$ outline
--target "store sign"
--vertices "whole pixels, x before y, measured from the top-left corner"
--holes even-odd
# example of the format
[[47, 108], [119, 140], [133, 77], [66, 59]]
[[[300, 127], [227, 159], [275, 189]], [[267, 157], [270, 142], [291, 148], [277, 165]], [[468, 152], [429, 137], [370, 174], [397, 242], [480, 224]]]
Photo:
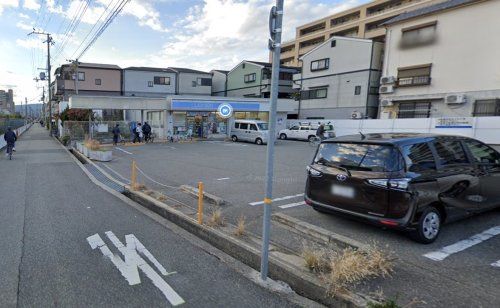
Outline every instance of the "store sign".
[[436, 121], [435, 128], [472, 128], [473, 126], [473, 120], [472, 118], [464, 117], [444, 117], [442, 118], [437, 118]]
[[218, 109], [218, 113], [220, 117], [225, 118], [230, 118], [233, 114], [233, 108], [230, 104], [226, 103], [222, 103], [224, 104], [219, 105]]
[[204, 100], [172, 100], [171, 106], [171, 110], [186, 111], [218, 111], [220, 105], [228, 104], [233, 107], [233, 111], [260, 111], [260, 104], [251, 102], [214, 101]]

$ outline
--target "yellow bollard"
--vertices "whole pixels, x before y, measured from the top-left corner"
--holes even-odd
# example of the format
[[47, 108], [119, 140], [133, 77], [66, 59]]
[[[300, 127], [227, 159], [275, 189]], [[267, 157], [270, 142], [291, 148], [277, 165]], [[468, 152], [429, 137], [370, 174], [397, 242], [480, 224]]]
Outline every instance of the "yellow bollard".
[[198, 222], [199, 224], [203, 224], [203, 184], [204, 183], [200, 182], [198, 184]]
[[136, 168], [136, 164], [135, 160], [132, 160], [131, 169], [131, 188], [132, 190], [136, 190], [137, 186], [137, 177]]

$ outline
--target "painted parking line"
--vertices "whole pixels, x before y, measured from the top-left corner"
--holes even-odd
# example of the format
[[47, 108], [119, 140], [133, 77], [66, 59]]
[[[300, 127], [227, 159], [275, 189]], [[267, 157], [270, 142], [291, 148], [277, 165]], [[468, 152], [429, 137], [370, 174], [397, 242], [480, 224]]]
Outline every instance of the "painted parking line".
[[119, 150], [127, 154], [132, 155], [134, 154], [118, 147], [115, 147], [115, 149]]
[[228, 177], [224, 177], [226, 178], [220, 178], [216, 180], [218, 181], [222, 181], [231, 179]]
[[[271, 201], [275, 202], [287, 200], [299, 197], [301, 197], [305, 194], [301, 193], [303, 194], [300, 194], [288, 196], [283, 197], [274, 199]], [[257, 201], [259, 202], [254, 202], [248, 204], [252, 206], [260, 205], [264, 204], [264, 201]]]
[[500, 260], [497, 261], [491, 264], [491, 266], [500, 268]]
[[298, 206], [305, 205], [305, 202], [303, 201], [301, 202], [293, 203], [279, 206], [279, 208], [284, 209], [290, 208]]
[[444, 247], [439, 250], [425, 254], [423, 256], [436, 261], [441, 261], [453, 254], [460, 252], [480, 243], [500, 234], [500, 226], [496, 226], [484, 231], [469, 238], [458, 242], [448, 246]]

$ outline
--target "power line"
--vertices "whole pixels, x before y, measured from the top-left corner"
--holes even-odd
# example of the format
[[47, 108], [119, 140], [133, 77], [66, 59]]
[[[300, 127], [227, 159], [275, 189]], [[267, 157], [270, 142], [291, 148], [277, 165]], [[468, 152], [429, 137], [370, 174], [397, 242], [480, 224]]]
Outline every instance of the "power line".
[[99, 29], [88, 44], [87, 45], [77, 57], [77, 59], [80, 59], [85, 53], [95, 42], [112, 22], [117, 15], [122, 11], [125, 6], [130, 0], [122, 0], [118, 6], [118, 8], [114, 10], [113, 14], [111, 15]]

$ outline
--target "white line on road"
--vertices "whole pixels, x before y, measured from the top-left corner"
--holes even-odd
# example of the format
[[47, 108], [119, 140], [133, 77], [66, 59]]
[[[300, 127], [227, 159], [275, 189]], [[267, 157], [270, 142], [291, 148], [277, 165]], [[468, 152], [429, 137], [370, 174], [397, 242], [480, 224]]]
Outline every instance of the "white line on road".
[[431, 252], [423, 256], [436, 261], [441, 261], [451, 255], [464, 250], [480, 243], [500, 234], [500, 226], [496, 226], [489, 229], [481, 233], [475, 235], [467, 239], [458, 242], [448, 246], [444, 247], [437, 251]]
[[[303, 194], [300, 194], [288, 196], [283, 197], [274, 199], [271, 201], [276, 202], [286, 200], [287, 200], [303, 196], [305, 194], [301, 193]], [[264, 204], [264, 201], [259, 201], [257, 202], [249, 203], [249, 205], [254, 206]]]
[[499, 267], [500, 269], [500, 260], [497, 261], [491, 264], [491, 266], [495, 267]]
[[302, 202], [293, 203], [279, 206], [280, 207], [278, 208], [285, 209], [298, 206], [305, 205], [305, 202], [304, 201], [300, 201]]
[[220, 178], [216, 180], [218, 181], [222, 181], [231, 179], [228, 177], [224, 177], [226, 178]]
[[127, 154], [132, 155], [134, 154], [118, 147], [115, 147], [115, 149], [119, 150]]

